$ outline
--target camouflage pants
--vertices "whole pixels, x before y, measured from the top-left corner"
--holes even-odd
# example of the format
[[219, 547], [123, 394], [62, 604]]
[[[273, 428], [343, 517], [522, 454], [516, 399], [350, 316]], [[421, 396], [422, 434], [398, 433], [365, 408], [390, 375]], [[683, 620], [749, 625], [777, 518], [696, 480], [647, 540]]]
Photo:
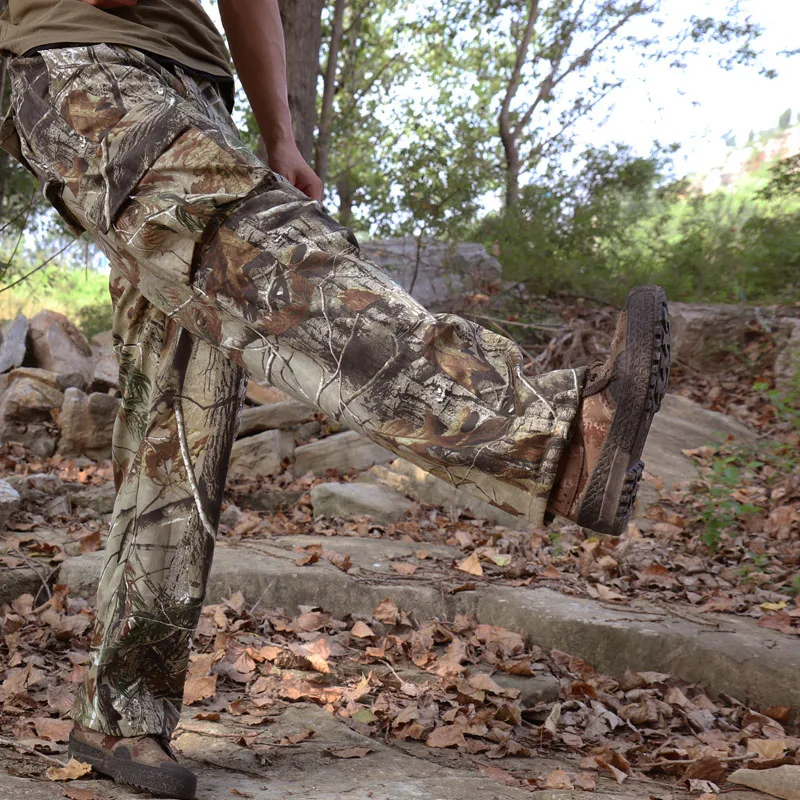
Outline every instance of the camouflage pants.
[[99, 45], [54, 49], [12, 60], [13, 109], [22, 155], [40, 179], [47, 197], [75, 228], [89, 230], [110, 259], [115, 341], [124, 401], [114, 429], [113, 456], [118, 493], [99, 587], [91, 666], [72, 713], [77, 722], [113, 735], [170, 734], [178, 721], [190, 642], [199, 616], [212, 557], [228, 461], [249, 374], [281, 388], [432, 473], [534, 523], [540, 523], [579, 400], [584, 371], [566, 370], [528, 379], [522, 375], [520, 354], [512, 342], [456, 316], [430, 314], [361, 254], [352, 234], [323, 213], [322, 208], [270, 171], [242, 144], [213, 84], [163, 67], [137, 51]]

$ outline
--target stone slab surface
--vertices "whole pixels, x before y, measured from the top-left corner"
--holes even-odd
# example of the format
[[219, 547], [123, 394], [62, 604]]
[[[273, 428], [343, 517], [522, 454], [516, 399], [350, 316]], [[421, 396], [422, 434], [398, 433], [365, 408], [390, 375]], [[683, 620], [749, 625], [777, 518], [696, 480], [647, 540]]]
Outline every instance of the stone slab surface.
[[[296, 612], [300, 605], [319, 605], [338, 616], [350, 613], [367, 615], [387, 596], [419, 618], [452, 617], [457, 613], [473, 613], [479, 621], [521, 631], [531, 642], [580, 656], [598, 669], [621, 678], [626, 668], [669, 672], [691, 682], [702, 682], [713, 694], [723, 692], [763, 706], [784, 705], [800, 708], [800, 644], [796, 638], [761, 628], [746, 620], [720, 615], [692, 618], [649, 605], [611, 607], [592, 600], [571, 597], [543, 588], [517, 588], [476, 584], [476, 590], [450, 594], [443, 590], [441, 581], [405, 580], [392, 573], [391, 581], [381, 575], [396, 555], [386, 548], [406, 545], [412, 551], [419, 545], [358, 538], [297, 536], [255, 546], [218, 546], [209, 581], [207, 602], [214, 603], [240, 589], [249, 602]], [[61, 567], [58, 580], [84, 595], [93, 593], [102, 560], [101, 552], [68, 559]], [[356, 568], [347, 574], [323, 559], [310, 566], [297, 567], [296, 541], [300, 546], [321, 542], [325, 548], [350, 553]]]
[[406, 514], [413, 506], [404, 496], [385, 486], [374, 485], [352, 482], [354, 483], [324, 483], [311, 488], [311, 501], [315, 517], [322, 515], [333, 518], [340, 517], [346, 519], [351, 519], [359, 516], [366, 515], [377, 521], [386, 523], [397, 522], [405, 518]]
[[357, 480], [361, 482], [382, 485], [425, 504], [442, 506], [446, 510], [466, 510], [477, 519], [485, 519], [506, 527], [514, 529], [527, 526], [526, 522], [473, 496], [463, 489], [456, 488], [404, 459], [398, 458], [388, 465], [377, 465], [360, 475]]
[[297, 448], [295, 454], [294, 475], [299, 477], [310, 471], [320, 476], [328, 469], [333, 469], [341, 473], [354, 469], [358, 471], [366, 469], [375, 464], [385, 463], [395, 458], [393, 454], [379, 445], [373, 443], [354, 431], [346, 431]]
[[279, 473], [283, 470], [283, 460], [291, 458], [295, 446], [293, 434], [279, 430], [268, 430], [256, 435], [237, 440], [232, 449], [229, 471], [231, 475], [240, 474], [251, 475], [271, 475]]
[[[431, 750], [423, 746], [395, 746], [356, 733], [318, 707], [298, 702], [284, 709], [263, 726], [247, 728], [228, 718], [215, 723], [195, 720], [191, 708], [186, 711], [173, 739], [181, 761], [198, 775], [197, 800], [215, 800], [239, 796], [260, 800], [458, 800], [471, 797], [487, 800], [585, 800], [589, 797], [605, 800], [642, 800], [649, 796], [650, 783], [632, 780], [621, 786], [599, 775], [597, 791], [591, 794], [577, 791], [548, 791], [530, 792], [503, 785], [481, 774], [478, 761], [451, 751]], [[37, 776], [45, 764], [34, 757], [19, 755], [9, 748], [0, 747], [0, 796], [5, 800], [52, 800], [63, 796], [64, 787], [92, 792], [101, 800], [136, 800], [150, 796], [101, 778], [55, 784]], [[538, 754], [526, 759], [506, 759], [491, 763], [525, 777], [540, 777], [559, 767], [572, 774], [578, 772], [577, 762]], [[365, 747], [373, 751], [363, 758], [341, 759], [330, 756], [329, 750], [347, 747]], [[314, 737], [292, 747], [268, 747], [273, 742], [314, 729]], [[250, 736], [257, 732], [261, 754], [236, 744], [232, 731]], [[726, 800], [763, 800], [764, 795], [746, 790], [725, 793]]]
[[315, 412], [312, 407], [293, 399], [287, 400], [246, 408], [242, 411], [240, 428], [238, 433], [240, 437], [267, 430], [289, 428], [314, 419]]

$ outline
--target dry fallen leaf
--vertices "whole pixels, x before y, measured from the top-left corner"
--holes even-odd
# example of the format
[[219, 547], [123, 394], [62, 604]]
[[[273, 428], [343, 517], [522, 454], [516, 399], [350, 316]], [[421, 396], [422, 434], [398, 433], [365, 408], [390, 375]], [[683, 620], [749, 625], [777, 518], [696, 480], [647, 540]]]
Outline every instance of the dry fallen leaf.
[[412, 576], [417, 570], [417, 566], [409, 563], [402, 562], [400, 563], [393, 563], [392, 568], [398, 573], [402, 575], [408, 576]]
[[287, 745], [295, 745], [314, 737], [316, 731], [309, 729], [300, 733], [284, 737], [281, 739], [280, 744]]
[[73, 725], [72, 720], [63, 720], [44, 717], [36, 717], [33, 722], [38, 736], [42, 739], [53, 742], [67, 742]]
[[350, 634], [357, 638], [375, 638], [375, 634], [369, 626], [361, 621], [357, 621], [353, 626]]
[[569, 790], [573, 789], [573, 785], [567, 774], [563, 769], [557, 768], [549, 773], [544, 779], [540, 788], [547, 789], [565, 789]]
[[790, 745], [787, 740], [775, 739], [748, 739], [747, 744], [747, 748], [749, 752], [755, 753], [762, 759], [770, 760], [781, 758]]
[[461, 727], [457, 725], [453, 724], [451, 725], [445, 725], [437, 728], [429, 734], [425, 742], [429, 747], [436, 748], [445, 748], [461, 746], [466, 746], [466, 741]]
[[399, 610], [396, 604], [389, 598], [380, 602], [373, 611], [373, 617], [377, 620], [388, 625], [393, 625], [397, 624]]
[[784, 800], [800, 800], [800, 766], [794, 765], [784, 765], [779, 767], [763, 770], [739, 769], [728, 776], [728, 782], [754, 789]]
[[483, 576], [483, 570], [476, 552], [474, 552], [461, 561], [456, 563], [456, 567], [460, 570], [472, 575], [479, 576]]
[[726, 772], [725, 768], [718, 758], [709, 755], [701, 758], [696, 761], [688, 767], [683, 776], [684, 781], [693, 779], [709, 781], [715, 783], [720, 783], [723, 779]]
[[574, 783], [575, 787], [585, 791], [592, 792], [596, 790], [596, 779], [591, 773], [585, 772], [580, 772], [575, 776]]
[[77, 787], [64, 787], [63, 790], [64, 797], [68, 798], [71, 800], [104, 800], [92, 790], [84, 789]]
[[216, 694], [216, 686], [218, 674], [199, 677], [193, 676], [189, 676], [185, 684], [183, 703], [186, 705], [192, 705], [204, 699], [212, 697]]
[[66, 781], [75, 780], [90, 774], [92, 767], [88, 764], [71, 758], [64, 767], [58, 767], [52, 766], [47, 768], [45, 773], [48, 779], [52, 781]]
[[344, 759], [362, 758], [374, 751], [370, 748], [362, 747], [350, 747], [348, 748], [341, 748], [328, 750], [327, 753], [334, 757]]

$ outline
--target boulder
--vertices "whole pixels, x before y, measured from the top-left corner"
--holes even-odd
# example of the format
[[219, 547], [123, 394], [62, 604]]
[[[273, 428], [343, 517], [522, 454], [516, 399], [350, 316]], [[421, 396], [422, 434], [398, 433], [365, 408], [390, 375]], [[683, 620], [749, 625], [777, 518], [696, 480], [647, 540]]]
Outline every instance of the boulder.
[[398, 458], [388, 466], [377, 466], [359, 476], [358, 481], [376, 483], [389, 487], [397, 492], [425, 504], [439, 506], [448, 511], [467, 512], [476, 519], [486, 519], [496, 524], [513, 529], [519, 529], [526, 526], [526, 522], [473, 496], [465, 490], [456, 488], [404, 459]]
[[292, 399], [246, 408], [242, 411], [239, 438], [263, 431], [275, 429], [287, 429], [310, 421], [314, 418], [315, 412], [310, 406]]
[[295, 444], [293, 435], [289, 432], [277, 430], [269, 430], [262, 433], [236, 441], [233, 447], [229, 470], [231, 475], [273, 475], [282, 472], [284, 468], [284, 460], [291, 458], [294, 452]]
[[452, 301], [466, 293], [473, 293], [485, 286], [498, 283], [502, 278], [502, 267], [499, 261], [488, 253], [482, 245], [475, 243], [446, 243], [427, 237], [408, 237], [369, 241], [360, 247], [364, 254], [388, 272], [390, 276], [424, 306], [435, 310], [452, 306]]
[[64, 395], [59, 386], [57, 374], [45, 370], [33, 369], [18, 369], [9, 374], [10, 384], [0, 399], [0, 442], [19, 442], [38, 455], [45, 457], [51, 456], [55, 448], [55, 440], [46, 424], [53, 420], [53, 410], [59, 409], [63, 402]]
[[735, 352], [745, 344], [745, 338], [748, 331], [767, 329], [775, 334], [779, 354], [783, 352], [787, 341], [798, 322], [791, 317], [781, 316], [775, 307], [760, 307], [737, 304], [706, 304], [670, 303], [672, 362], [680, 362], [700, 371], [718, 371], [725, 368], [725, 362], [720, 357]]
[[406, 513], [414, 505], [401, 495], [386, 487], [363, 483], [325, 483], [313, 487], [311, 491], [311, 499], [314, 515], [348, 519], [365, 515], [379, 522], [388, 523], [401, 521], [406, 517]]
[[26, 340], [29, 328], [29, 323], [26, 317], [20, 314], [13, 320], [3, 325], [0, 331], [0, 373], [4, 373], [11, 369], [21, 366], [25, 358], [26, 352]]
[[37, 314], [31, 319], [28, 338], [32, 357], [36, 366], [62, 374], [79, 373], [87, 384], [91, 381], [95, 367], [90, 346], [83, 334], [62, 314], [46, 310]]
[[370, 441], [354, 431], [347, 431], [298, 447], [295, 452], [294, 476], [300, 477], [310, 471], [319, 476], [329, 469], [342, 473], [352, 469], [360, 471], [375, 465], [392, 460], [395, 456], [384, 448]]
[[88, 508], [102, 515], [111, 513], [113, 509], [116, 497], [116, 489], [113, 482], [107, 482], [102, 484], [90, 485], [79, 488], [70, 494], [71, 503], [76, 508]]
[[66, 456], [83, 455], [96, 460], [110, 457], [113, 428], [121, 401], [107, 394], [97, 393], [87, 394], [76, 388], [68, 388], [65, 393], [59, 421], [61, 429], [61, 437], [58, 448], [59, 453]]
[[21, 500], [19, 492], [9, 483], [6, 480], [0, 479], [0, 529], [3, 529], [10, 515], [16, 511], [19, 507]]
[[242, 506], [246, 509], [271, 513], [288, 512], [295, 508], [305, 493], [297, 490], [289, 490], [287, 491], [258, 491], [250, 492], [242, 501]]
[[95, 365], [89, 388], [95, 391], [106, 391], [111, 388], [117, 388], [119, 384], [119, 369], [117, 356], [113, 348], [113, 333], [109, 330], [97, 334], [91, 338], [91, 350]]

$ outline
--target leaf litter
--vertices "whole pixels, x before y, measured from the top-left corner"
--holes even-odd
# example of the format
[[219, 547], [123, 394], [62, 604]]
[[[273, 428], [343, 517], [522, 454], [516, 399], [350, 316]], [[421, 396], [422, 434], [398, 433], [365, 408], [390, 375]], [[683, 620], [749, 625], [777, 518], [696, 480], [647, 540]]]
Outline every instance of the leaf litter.
[[[659, 672], [628, 672], [620, 681], [598, 672], [580, 658], [528, 645], [518, 633], [459, 614], [453, 621], [419, 620], [387, 598], [367, 617], [338, 617], [320, 608], [305, 608], [294, 617], [279, 609], [250, 609], [238, 593], [226, 601], [204, 607], [190, 666], [185, 698], [198, 720], [229, 718], [239, 727], [267, 730], [282, 708], [297, 702], [316, 704], [358, 732], [386, 742], [452, 751], [474, 762], [485, 776], [523, 789], [577, 789], [591, 792], [602, 776], [621, 784], [632, 779], [666, 781], [683, 787], [725, 784], [725, 777], [738, 767], [755, 770], [800, 764], [798, 731], [786, 724], [785, 708], [770, 709], [771, 716], [725, 695], [713, 700], [700, 687]], [[63, 701], [52, 686], [74, 687], [82, 679], [88, 659], [88, 629], [68, 624], [67, 629], [82, 631], [65, 639], [58, 636], [54, 618], [93, 617], [93, 609], [86, 601], [69, 597], [65, 587], [56, 587], [51, 600], [34, 609], [30, 595], [0, 608], [4, 660], [0, 680], [0, 731], [44, 754], [63, 754], [68, 727]], [[518, 680], [551, 674], [558, 683], [558, 702], [522, 702]], [[231, 736], [243, 747], [265, 752], [276, 746], [300, 746], [315, 735], [312, 729], [274, 740], [259, 734]], [[87, 774], [73, 763], [47, 773], [52, 780], [67, 780]], [[369, 757], [371, 748], [333, 748], [327, 755], [341, 759]], [[536, 756], [560, 757], [563, 766], [538, 775]]]

